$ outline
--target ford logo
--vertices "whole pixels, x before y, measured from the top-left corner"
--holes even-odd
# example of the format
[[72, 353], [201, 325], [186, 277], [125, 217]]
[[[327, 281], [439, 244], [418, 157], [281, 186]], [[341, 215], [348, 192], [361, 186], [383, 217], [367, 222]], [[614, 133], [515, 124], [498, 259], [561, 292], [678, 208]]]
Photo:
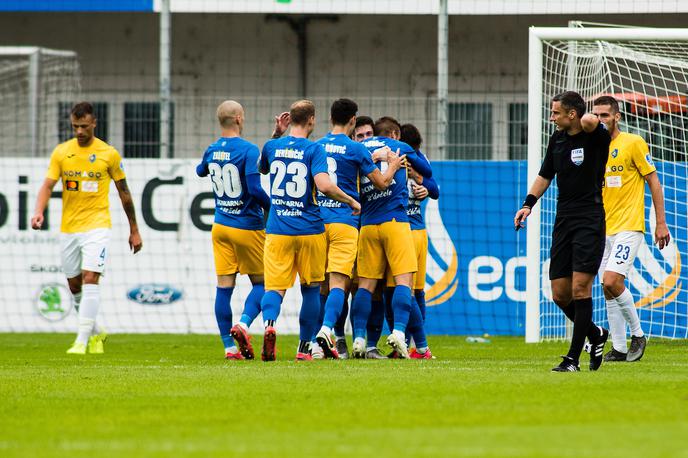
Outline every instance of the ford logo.
[[143, 284], [129, 290], [127, 294], [128, 298], [131, 300], [144, 305], [167, 305], [179, 300], [182, 296], [182, 291], [172, 286], [164, 284]]

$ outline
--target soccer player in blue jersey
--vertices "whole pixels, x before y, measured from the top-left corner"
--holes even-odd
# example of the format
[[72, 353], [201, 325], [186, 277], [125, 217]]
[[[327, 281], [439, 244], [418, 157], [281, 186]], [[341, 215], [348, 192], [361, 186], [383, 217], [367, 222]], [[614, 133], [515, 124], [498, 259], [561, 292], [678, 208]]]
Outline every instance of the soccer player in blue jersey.
[[[414, 277], [414, 297], [418, 305], [422, 320], [409, 323], [409, 332], [417, 347], [410, 352], [410, 357], [417, 359], [431, 359], [432, 355], [428, 347], [423, 325], [425, 320], [426, 305], [424, 292], [428, 249], [428, 239], [425, 222], [421, 209], [421, 202], [429, 197], [435, 200], [439, 198], [439, 187], [433, 177], [425, 178], [411, 167], [408, 168], [409, 175], [408, 186], [409, 198], [407, 210], [419, 269]], [[420, 158], [428, 161], [420, 149], [422, 142], [422, 137], [418, 129], [412, 124], [403, 124], [401, 128], [401, 139], [415, 149]], [[390, 281], [387, 286], [393, 286]]]
[[[253, 359], [254, 355], [247, 328], [260, 312], [260, 302], [264, 294], [263, 263], [263, 250], [265, 239], [263, 209], [267, 210], [270, 205], [269, 198], [261, 187], [258, 166], [260, 155], [258, 147], [240, 137], [245, 120], [243, 106], [229, 99], [218, 106], [217, 116], [221, 129], [221, 137], [207, 148], [196, 170], [199, 177], [210, 176], [215, 197], [215, 216], [212, 232], [213, 250], [217, 279], [215, 314], [227, 359]], [[246, 299], [241, 321], [232, 328], [231, 297], [234, 289], [237, 272], [248, 275], [254, 286]], [[234, 343], [233, 336], [239, 344], [239, 351]]]
[[[327, 242], [327, 266], [326, 271], [329, 276], [329, 292], [324, 309], [324, 318], [316, 339], [325, 356], [331, 358], [339, 358], [332, 336], [332, 329], [341, 314], [357, 253], [358, 241], [359, 216], [353, 215], [348, 206], [319, 192], [318, 199], [321, 215], [325, 224], [325, 230]], [[394, 153], [386, 153], [387, 169], [384, 174], [374, 164], [368, 149], [350, 138], [356, 122], [357, 104], [350, 99], [338, 99], [332, 104], [330, 115], [332, 131], [316, 142], [322, 145], [327, 153], [328, 172], [333, 183], [337, 184], [346, 194], [358, 200], [359, 176], [366, 177], [378, 191], [384, 191], [390, 186], [395, 174], [402, 166], [402, 159]]]
[[300, 340], [296, 360], [311, 360], [310, 343], [316, 330], [320, 307], [319, 292], [325, 273], [326, 240], [324, 223], [315, 196], [316, 189], [328, 197], [349, 206], [355, 215], [360, 214], [360, 204], [352, 197], [343, 192], [329, 177], [327, 155], [323, 146], [307, 139], [315, 127], [315, 107], [311, 101], [302, 100], [294, 103], [290, 109], [290, 131], [288, 136], [268, 141], [263, 148], [260, 164], [261, 173], [270, 173], [270, 193], [271, 205], [267, 224], [264, 260], [266, 292], [261, 303], [265, 329], [262, 356], [263, 361], [271, 361], [275, 359], [276, 332], [274, 327], [286, 289], [292, 287], [297, 272], [300, 278], [303, 301], [299, 317], [300, 329]]
[[[411, 292], [413, 281], [413, 275], [417, 270], [417, 263], [414, 251], [408, 249], [414, 245], [406, 209], [408, 202], [407, 177], [406, 169], [400, 169], [395, 175], [391, 186], [386, 191], [378, 191], [367, 179], [362, 179], [362, 208], [357, 265], [359, 280], [359, 286], [352, 308], [354, 338], [353, 355], [360, 358], [365, 357], [366, 349], [366, 327], [371, 308], [372, 296], [378, 281], [384, 278], [386, 266], [389, 266], [396, 285], [392, 301], [395, 321], [392, 332], [386, 342], [403, 358], [408, 358], [408, 350], [405, 340], [405, 333], [412, 307]], [[428, 163], [420, 159], [414, 149], [407, 144], [399, 141], [400, 133], [400, 124], [391, 117], [384, 117], [377, 120], [374, 127], [375, 136], [364, 141], [363, 145], [372, 153], [387, 147], [401, 156], [423, 176], [431, 177], [431, 170]], [[377, 165], [382, 169], [386, 167], [387, 162], [381, 162]]]

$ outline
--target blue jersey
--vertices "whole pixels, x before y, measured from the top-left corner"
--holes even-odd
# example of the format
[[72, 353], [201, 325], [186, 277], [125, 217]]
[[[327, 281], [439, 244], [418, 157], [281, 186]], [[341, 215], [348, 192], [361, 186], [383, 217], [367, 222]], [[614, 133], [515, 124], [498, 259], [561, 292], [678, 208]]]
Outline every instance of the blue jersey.
[[290, 235], [310, 235], [324, 232], [324, 226], [315, 195], [315, 185], [313, 177], [318, 174], [328, 172], [327, 159], [323, 146], [307, 139], [288, 136], [266, 142], [263, 148], [260, 164], [261, 171], [270, 173], [270, 194], [271, 204], [266, 231], [271, 234]]
[[249, 192], [247, 181], [248, 175], [259, 174], [258, 165], [260, 154], [257, 146], [239, 137], [228, 138], [222, 137], [207, 148], [201, 162], [196, 169], [199, 176], [210, 176], [215, 197], [215, 222], [227, 226], [248, 230], [260, 230], [264, 228], [263, 217], [263, 211], [258, 202]]
[[[405, 168], [401, 168], [395, 174], [391, 185], [384, 191], [378, 191], [367, 178], [362, 177], [361, 200], [362, 209], [361, 216], [361, 225], [381, 224], [388, 221], [409, 222], [406, 210], [408, 203], [407, 172]], [[372, 137], [361, 143], [368, 149], [371, 154], [377, 149], [387, 146], [395, 153], [398, 149], [401, 156], [413, 157], [414, 162], [418, 160], [414, 149], [405, 143], [385, 137]], [[380, 168], [383, 173], [386, 169], [387, 162], [379, 162], [375, 165]]]
[[[354, 141], [344, 134], [329, 134], [316, 142], [324, 146], [327, 156], [328, 172], [332, 181], [344, 192], [358, 201], [359, 197], [359, 170], [361, 176], [365, 176], [373, 172], [376, 168], [369, 151], [360, 143]], [[351, 209], [348, 205], [327, 197], [318, 191], [318, 203], [320, 207], [322, 217], [325, 223], [344, 223], [359, 228], [359, 216], [352, 215]]]
[[[416, 182], [413, 180], [408, 178], [408, 188], [409, 198], [408, 202], [407, 213], [412, 230], [421, 230], [426, 228], [421, 207], [421, 202], [425, 199], [418, 199], [414, 196], [412, 185]], [[439, 198], [439, 189], [433, 178], [424, 178], [422, 185], [428, 189], [428, 197], [435, 199]], [[427, 163], [428, 167], [430, 166], [429, 162], [423, 153], [419, 151], [415, 151], [419, 159]]]

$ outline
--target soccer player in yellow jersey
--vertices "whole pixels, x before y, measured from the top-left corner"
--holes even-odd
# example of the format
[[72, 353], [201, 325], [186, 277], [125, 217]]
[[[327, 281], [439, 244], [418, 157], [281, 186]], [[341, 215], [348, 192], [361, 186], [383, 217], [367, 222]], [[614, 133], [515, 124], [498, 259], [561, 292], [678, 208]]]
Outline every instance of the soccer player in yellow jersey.
[[[668, 244], [670, 237], [666, 221], [662, 188], [646, 142], [638, 135], [619, 131], [621, 116], [617, 100], [610, 96], [602, 96], [593, 101], [593, 113], [607, 126], [612, 138], [609, 148], [609, 155], [604, 179], [603, 198], [606, 216], [606, 246], [599, 274], [605, 294], [609, 325], [613, 347], [605, 356], [605, 361], [637, 361], [643, 356], [646, 341], [631, 293], [624, 285], [624, 280], [633, 263], [644, 236], [645, 227], [644, 212], [644, 183], [648, 183], [655, 208], [656, 222], [655, 241], [661, 249]], [[630, 326], [631, 346], [627, 353], [626, 324]]]
[[96, 327], [96, 318], [100, 304], [99, 279], [104, 270], [107, 257], [111, 223], [108, 197], [110, 181], [114, 180], [130, 226], [129, 245], [135, 254], [142, 248], [142, 242], [136, 220], [133, 201], [127, 185], [120, 155], [113, 147], [94, 136], [96, 121], [91, 103], [81, 101], [71, 109], [70, 120], [76, 137], [57, 146], [52, 153], [46, 177], [38, 193], [34, 215], [31, 220], [32, 229], [40, 230], [44, 221], [44, 213], [53, 189], [58, 180], [62, 181], [62, 197], [61, 248], [62, 266], [75, 301], [79, 306], [78, 334], [74, 343], [67, 353], [74, 354], [102, 353], [105, 333]]

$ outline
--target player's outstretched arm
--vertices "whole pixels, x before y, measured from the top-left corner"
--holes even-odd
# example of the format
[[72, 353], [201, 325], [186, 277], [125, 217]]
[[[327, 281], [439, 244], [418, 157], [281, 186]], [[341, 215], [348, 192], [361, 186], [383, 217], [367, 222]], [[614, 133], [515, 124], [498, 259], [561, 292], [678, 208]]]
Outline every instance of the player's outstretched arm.
[[361, 208], [360, 203], [344, 192], [335, 184], [332, 181], [327, 173], [319, 173], [314, 176], [315, 184], [318, 190], [330, 198], [349, 205], [352, 209], [352, 214], [356, 215], [360, 214]]
[[46, 178], [40, 188], [38, 192], [34, 214], [31, 220], [31, 227], [35, 230], [40, 230], [44, 221], [44, 212], [50, 198], [53, 189], [57, 181], [57, 180]]
[[142, 249], [142, 241], [137, 224], [134, 205], [132, 197], [125, 179], [123, 179], [115, 182], [123, 208], [129, 221], [130, 231], [129, 244], [131, 249], [135, 254]]
[[367, 175], [375, 188], [381, 191], [385, 190], [390, 186], [397, 171], [399, 171], [405, 164], [405, 158], [399, 156], [399, 150], [395, 153], [388, 149], [385, 152], [385, 161], [389, 164], [384, 174], [377, 168]]
[[432, 169], [430, 165], [429, 161], [414, 151], [406, 153], [406, 158], [409, 164], [415, 169], [417, 173], [424, 177], [428, 178], [432, 177]]
[[595, 114], [589, 113], [585, 113], [581, 119], [581, 124], [582, 128], [585, 132], [590, 133], [596, 129], [599, 124], [599, 120]]
[[655, 236], [655, 242], [661, 250], [662, 249], [669, 244], [670, 239], [670, 235], [666, 221], [665, 208], [664, 204], [663, 191], [656, 170], [644, 177], [649, 186], [653, 203], [655, 208], [656, 221]]
[[542, 196], [549, 186], [552, 181], [539, 175], [538, 175], [530, 189], [529, 193], [524, 202], [522, 208], [518, 210], [514, 218], [514, 226], [517, 231], [525, 226], [523, 224], [527, 218], [530, 215], [532, 208], [540, 197]]

